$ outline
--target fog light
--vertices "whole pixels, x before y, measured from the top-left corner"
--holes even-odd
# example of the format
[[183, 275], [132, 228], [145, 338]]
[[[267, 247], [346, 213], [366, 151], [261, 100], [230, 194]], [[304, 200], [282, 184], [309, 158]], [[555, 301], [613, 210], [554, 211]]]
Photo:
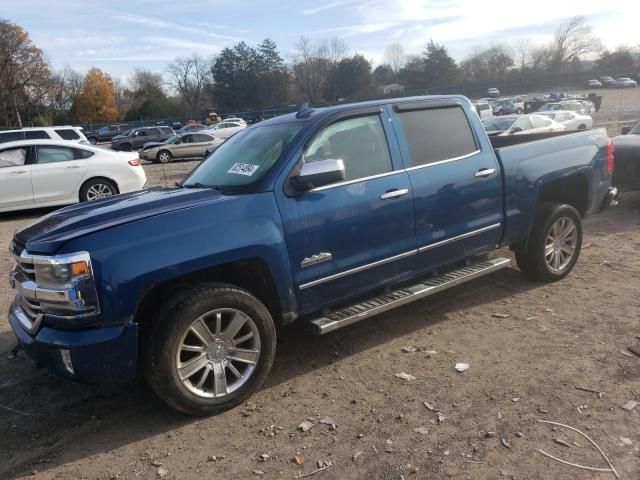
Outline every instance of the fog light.
[[61, 349], [59, 350], [61, 359], [64, 366], [67, 371], [72, 374], [75, 374], [74, 368], [71, 360], [70, 351], [67, 349]]

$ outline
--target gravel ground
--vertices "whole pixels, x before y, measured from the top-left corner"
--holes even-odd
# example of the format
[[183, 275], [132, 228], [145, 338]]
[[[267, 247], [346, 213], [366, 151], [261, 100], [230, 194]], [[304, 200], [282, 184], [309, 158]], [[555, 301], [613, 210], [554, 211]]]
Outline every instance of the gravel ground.
[[[640, 471], [640, 405], [630, 412], [620, 407], [630, 400], [640, 401], [640, 358], [620, 353], [628, 346], [640, 344], [640, 257], [640, 195], [627, 194], [619, 207], [586, 220], [584, 251], [572, 275], [553, 285], [527, 282], [514, 267], [323, 337], [313, 337], [302, 324], [279, 331], [279, 350], [268, 383], [245, 405], [206, 420], [187, 418], [168, 410], [143, 384], [107, 389], [74, 384], [54, 377], [21, 354], [15, 360], [7, 357], [15, 341], [5, 319], [0, 322], [0, 478], [76, 479], [112, 479], [291, 478], [317, 470], [319, 461], [331, 466], [314, 475], [313, 479], [488, 478], [546, 479], [581, 479], [612, 478], [611, 474], [589, 472], [561, 464], [538, 453], [539, 449], [568, 461], [603, 468], [607, 464], [581, 435], [536, 421], [546, 419], [577, 427], [598, 443], [624, 479], [637, 479]], [[607, 91], [603, 109], [594, 116], [615, 135], [621, 120], [640, 119], [640, 88], [633, 91]], [[171, 185], [195, 166], [197, 162], [177, 162], [166, 166], [146, 165], [150, 185]], [[4, 251], [14, 231], [47, 211], [40, 210], [0, 216], [0, 248]], [[5, 317], [12, 293], [6, 282], [0, 282], [0, 314]], [[1, 254], [0, 277], [5, 277], [12, 264], [7, 254]], [[307, 418], [315, 425], [304, 434], [296, 427]], [[457, 362], [466, 362], [471, 366], [464, 374], [454, 371]], [[402, 371], [417, 377], [409, 383], [394, 376]], [[336, 422], [335, 430], [319, 421], [327, 416]]]

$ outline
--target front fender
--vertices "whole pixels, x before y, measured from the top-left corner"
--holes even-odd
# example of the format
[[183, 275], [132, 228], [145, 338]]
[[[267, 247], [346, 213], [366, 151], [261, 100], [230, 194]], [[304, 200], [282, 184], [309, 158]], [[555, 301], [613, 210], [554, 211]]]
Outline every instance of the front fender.
[[102, 313], [98, 323], [113, 324], [131, 321], [141, 297], [154, 285], [226, 263], [251, 258], [258, 258], [266, 264], [272, 273], [282, 311], [288, 312], [297, 310], [287, 250], [280, 218], [272, 192], [237, 197], [229, 202], [206, 204], [121, 225], [74, 240], [64, 246], [65, 251], [86, 250], [90, 252], [97, 281]]

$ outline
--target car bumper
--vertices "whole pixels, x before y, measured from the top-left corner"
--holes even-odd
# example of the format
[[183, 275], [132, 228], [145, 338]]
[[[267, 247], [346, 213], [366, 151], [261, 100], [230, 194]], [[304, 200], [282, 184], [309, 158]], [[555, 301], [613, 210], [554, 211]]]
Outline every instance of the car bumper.
[[134, 378], [137, 370], [138, 344], [138, 326], [134, 323], [126, 325], [78, 330], [63, 330], [42, 326], [33, 336], [26, 331], [20, 321], [20, 315], [24, 315], [14, 300], [9, 311], [9, 323], [20, 345], [27, 355], [60, 375], [77, 381], [89, 383], [119, 383], [126, 382]]
[[155, 160], [156, 158], [157, 152], [154, 148], [150, 150], [142, 150], [139, 152], [139, 156], [141, 159], [148, 160]]
[[618, 205], [619, 199], [619, 190], [615, 187], [610, 187], [605, 195], [601, 206], [600, 211], [603, 211], [611, 207]]

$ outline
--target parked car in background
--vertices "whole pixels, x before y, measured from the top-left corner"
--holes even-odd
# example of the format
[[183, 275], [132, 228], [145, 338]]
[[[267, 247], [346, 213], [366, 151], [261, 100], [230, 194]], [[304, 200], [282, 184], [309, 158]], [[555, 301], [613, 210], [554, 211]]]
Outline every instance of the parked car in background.
[[637, 87], [637, 82], [628, 77], [622, 77], [617, 79], [616, 78], [614, 86], [617, 88], [633, 88]]
[[105, 126], [98, 129], [94, 131], [90, 131], [86, 132], [86, 136], [88, 141], [93, 144], [104, 142], [109, 142], [115, 136], [120, 135], [131, 129], [131, 126], [127, 124], [115, 124], [113, 125]]
[[590, 100], [582, 100], [580, 101], [583, 107], [582, 113], [586, 115], [591, 115], [596, 112], [596, 108], [594, 102]]
[[[318, 334], [325, 334], [508, 267], [511, 259], [487, 254], [511, 246], [521, 272], [542, 283], [562, 280], [578, 262], [583, 239], [582, 218], [612, 205], [617, 193], [610, 185], [613, 159], [606, 131], [580, 132], [539, 141], [524, 139], [507, 148], [493, 147], [468, 99], [458, 96], [396, 98], [299, 111], [252, 126], [229, 139], [174, 189], [154, 189], [61, 210], [15, 232], [10, 248], [16, 262], [10, 278], [16, 294], [8, 310], [9, 324], [25, 353], [69, 379], [87, 382], [122, 383], [141, 373], [161, 399], [176, 410], [193, 415], [213, 415], [245, 402], [268, 377], [278, 346], [276, 329], [302, 320]], [[39, 317], [29, 307], [37, 302]]]
[[183, 133], [199, 131], [207, 129], [207, 126], [203, 124], [199, 123], [195, 123], [193, 124], [189, 124], [182, 127], [174, 133], [178, 134], [182, 134]]
[[131, 192], [142, 189], [146, 181], [145, 173], [136, 154], [115, 152], [110, 150], [90, 145], [57, 140], [25, 140], [4, 143], [0, 145], [0, 212], [40, 207], [64, 205], [102, 198], [120, 193]]
[[567, 130], [580, 130], [591, 129], [593, 125], [593, 120], [591, 116], [572, 111], [561, 111], [541, 112], [539, 114], [551, 119], [565, 126]]
[[640, 191], [640, 121], [632, 127], [626, 127], [622, 129], [622, 134], [612, 139], [614, 148], [616, 162], [614, 171], [613, 180], [614, 185], [622, 191]]
[[19, 129], [0, 131], [0, 144], [7, 142], [24, 140], [39, 139], [68, 140], [79, 142], [88, 142], [84, 134], [81, 127], [65, 126], [53, 126], [51, 127], [28, 127]]
[[487, 120], [493, 118], [493, 110], [491, 106], [488, 102], [484, 101], [479, 101], [473, 104], [477, 113], [481, 120]]
[[111, 141], [111, 149], [127, 151], [136, 150], [142, 147], [145, 143], [152, 142], [163, 142], [176, 134], [171, 127], [161, 126], [159, 127], [145, 127], [135, 128], [130, 130], [124, 134], [113, 137]]
[[522, 97], [513, 97], [511, 98], [505, 98], [493, 100], [491, 104], [493, 110], [493, 114], [498, 116], [502, 115], [513, 114], [522, 114], [524, 111], [524, 101]]
[[567, 100], [563, 101], [543, 104], [537, 111], [536, 113], [540, 113], [550, 111], [557, 111], [564, 110], [573, 111], [584, 114], [585, 112], [585, 106], [582, 101], [576, 100]]
[[497, 88], [489, 88], [487, 91], [487, 96], [491, 98], [495, 98], [500, 96], [500, 90]]
[[598, 78], [598, 79], [602, 84], [605, 87], [611, 87], [615, 86], [615, 80], [613, 77], [609, 76], [603, 76]]
[[238, 132], [248, 127], [244, 120], [239, 121], [237, 120], [226, 120], [218, 124], [209, 127], [206, 131], [212, 134], [217, 138], [222, 139], [226, 139]]
[[202, 158], [206, 148], [215, 143], [220, 144], [223, 140], [215, 138], [212, 134], [201, 132], [192, 133], [188, 132], [173, 136], [164, 142], [159, 143], [155, 142], [145, 144], [139, 152], [140, 159], [149, 160], [158, 163], [167, 163], [174, 159], [189, 158]]
[[483, 122], [486, 131], [489, 136], [501, 136], [523, 134], [534, 134], [546, 132], [555, 132], [567, 130], [565, 126], [560, 124], [549, 118], [542, 115], [531, 114], [529, 115], [514, 115], [497, 117], [489, 121]]
[[211, 144], [205, 148], [203, 155], [203, 159], [205, 159], [221, 146], [224, 142], [225, 141], [218, 141]]
[[587, 81], [587, 88], [602, 88], [603, 86], [602, 82], [600, 80], [596, 79], [592, 79]]

